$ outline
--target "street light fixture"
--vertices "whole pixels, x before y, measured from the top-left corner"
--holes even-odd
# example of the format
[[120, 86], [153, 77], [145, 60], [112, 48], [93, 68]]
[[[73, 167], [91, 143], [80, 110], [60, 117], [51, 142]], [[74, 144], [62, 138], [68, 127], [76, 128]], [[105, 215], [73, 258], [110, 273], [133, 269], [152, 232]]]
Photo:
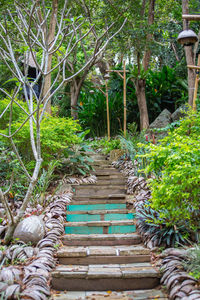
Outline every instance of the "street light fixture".
[[[188, 28], [188, 21], [197, 20], [195, 21], [200, 21], [200, 15], [182, 15], [183, 20], [187, 21], [186, 22], [186, 30], [182, 31], [178, 36], [178, 42], [182, 44], [184, 46], [190, 46], [192, 45], [198, 41], [198, 38], [196, 34], [192, 30]], [[200, 64], [200, 55], [199, 53], [198, 58], [197, 66], [190, 65], [186, 66], [190, 69], [197, 70], [196, 73], [195, 83], [193, 99], [193, 110], [196, 110], [196, 102], [198, 87], [199, 78]]]
[[197, 42], [198, 40], [198, 38], [195, 32], [190, 29], [187, 29], [183, 31], [178, 35], [178, 42], [184, 46], [190, 46]]

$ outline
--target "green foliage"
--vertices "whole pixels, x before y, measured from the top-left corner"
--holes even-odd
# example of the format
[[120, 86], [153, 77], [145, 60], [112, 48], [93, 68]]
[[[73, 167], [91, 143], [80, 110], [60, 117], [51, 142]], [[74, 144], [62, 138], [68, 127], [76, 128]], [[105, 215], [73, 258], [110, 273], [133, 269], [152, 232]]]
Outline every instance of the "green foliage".
[[111, 138], [109, 142], [107, 138], [97, 138], [92, 141], [89, 141], [90, 146], [94, 149], [102, 150], [101, 151], [102, 153], [107, 155], [108, 154], [113, 150], [116, 149], [121, 149], [120, 140], [119, 138]]
[[46, 193], [52, 181], [55, 177], [56, 176], [54, 173], [55, 169], [60, 165], [60, 162], [58, 161], [51, 161], [48, 166], [48, 169], [46, 170], [43, 168], [40, 176], [34, 189], [33, 195], [32, 198], [32, 202], [38, 203], [42, 205], [44, 207], [47, 205], [46, 200]]
[[86, 131], [79, 134], [78, 135], [80, 139], [80, 140], [79, 144], [75, 144], [71, 146], [70, 150], [67, 153], [67, 158], [62, 161], [62, 165], [59, 169], [60, 171], [65, 169], [65, 173], [72, 175], [73, 174], [77, 174], [84, 175], [84, 176], [90, 173], [90, 171], [94, 170], [91, 164], [94, 160], [89, 157], [88, 153], [93, 152], [90, 146], [85, 141], [85, 137], [89, 132], [89, 130]]
[[180, 244], [187, 243], [187, 239], [189, 234], [187, 228], [182, 224], [177, 224], [176, 226], [172, 224], [169, 225], [170, 221], [166, 218], [161, 216], [159, 212], [154, 210], [149, 204], [149, 201], [145, 200], [147, 201], [143, 203], [137, 208], [136, 216], [137, 220], [137, 224], [139, 231], [145, 232], [148, 237], [151, 238], [152, 242], [155, 240], [156, 246], [164, 245], [165, 246], [171, 246], [173, 247]]
[[145, 157], [148, 161], [148, 165], [145, 170], [146, 175], [152, 174], [152, 179], [148, 180], [152, 191], [151, 207], [160, 212], [160, 216], [168, 219], [167, 226], [175, 225], [181, 221], [182, 223], [195, 230], [195, 229], [199, 228], [199, 201], [200, 191], [199, 187], [200, 181], [200, 142], [199, 138], [200, 130], [200, 114], [198, 113], [190, 112], [188, 117], [184, 118], [179, 127], [172, 131], [157, 145], [150, 144], [146, 147], [149, 152], [140, 157]]
[[195, 245], [195, 247], [190, 249], [188, 249], [187, 257], [183, 265], [184, 265], [185, 268], [188, 273], [189, 271], [189, 274], [198, 280], [200, 279], [200, 245]]
[[[57, 117], [56, 114], [57, 111], [55, 107], [53, 110], [53, 114], [51, 115], [46, 114], [43, 119], [41, 123], [41, 144], [43, 163], [43, 167], [47, 167], [51, 160], [59, 159], [65, 151], [67, 156], [67, 152], [72, 145], [80, 142], [80, 139], [76, 133], [81, 130], [80, 126], [77, 122], [70, 118], [65, 118]], [[30, 134], [29, 122], [26, 122], [24, 126], [14, 135], [13, 139], [18, 148], [20, 153], [25, 159], [27, 163], [27, 168], [32, 169], [34, 163], [33, 160], [33, 155], [31, 151]], [[20, 109], [15, 103], [13, 106], [13, 120], [11, 128], [13, 134], [18, 128], [19, 128], [26, 118], [26, 115], [21, 108]], [[3, 130], [0, 131], [7, 134], [8, 130], [9, 110], [8, 111], [1, 123]], [[7, 105], [8, 99], [3, 99], [5, 100], [1, 100], [2, 105], [0, 109], [0, 114]], [[23, 101], [18, 101], [19, 104], [26, 109], [26, 105]], [[36, 132], [36, 127], [34, 123], [34, 132]]]
[[9, 193], [9, 197], [12, 199], [22, 199], [24, 196], [26, 192], [28, 183], [23, 171], [16, 157], [15, 153], [8, 148], [4, 143], [0, 141], [0, 186], [1, 186], [3, 190], [5, 190], [9, 187], [10, 183], [11, 177], [13, 177], [13, 184]]

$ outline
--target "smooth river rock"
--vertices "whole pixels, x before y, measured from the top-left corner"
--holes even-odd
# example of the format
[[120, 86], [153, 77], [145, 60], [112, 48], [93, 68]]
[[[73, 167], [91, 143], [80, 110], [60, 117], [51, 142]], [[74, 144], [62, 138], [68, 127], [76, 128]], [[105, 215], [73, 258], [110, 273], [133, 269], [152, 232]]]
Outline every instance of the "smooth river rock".
[[34, 245], [36, 245], [40, 240], [44, 238], [45, 232], [45, 225], [41, 218], [42, 217], [34, 216], [30, 216], [21, 221], [16, 228], [14, 234], [14, 238], [18, 238], [20, 240], [25, 242], [26, 243], [30, 242]]

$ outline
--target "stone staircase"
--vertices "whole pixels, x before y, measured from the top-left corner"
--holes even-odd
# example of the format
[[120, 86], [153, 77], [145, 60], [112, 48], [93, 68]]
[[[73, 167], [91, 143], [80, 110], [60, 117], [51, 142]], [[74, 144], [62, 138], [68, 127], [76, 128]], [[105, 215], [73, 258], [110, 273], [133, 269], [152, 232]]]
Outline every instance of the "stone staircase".
[[57, 253], [59, 264], [56, 269], [52, 272], [52, 286], [54, 290], [61, 291], [66, 291], [59, 294], [54, 294], [53, 299], [78, 299], [121, 299], [166, 299], [160, 290], [157, 290], [160, 276], [157, 270], [153, 268], [150, 262], [150, 251], [142, 245], [140, 237], [136, 232], [134, 214], [128, 211], [126, 205], [126, 195], [125, 180], [122, 174], [116, 169], [111, 167], [104, 157], [97, 154], [93, 156], [94, 162], [95, 174], [98, 179], [97, 184], [91, 184], [73, 185], [74, 194], [72, 202], [67, 206], [67, 221], [65, 225], [65, 234], [62, 241], [64, 246], [59, 249]]

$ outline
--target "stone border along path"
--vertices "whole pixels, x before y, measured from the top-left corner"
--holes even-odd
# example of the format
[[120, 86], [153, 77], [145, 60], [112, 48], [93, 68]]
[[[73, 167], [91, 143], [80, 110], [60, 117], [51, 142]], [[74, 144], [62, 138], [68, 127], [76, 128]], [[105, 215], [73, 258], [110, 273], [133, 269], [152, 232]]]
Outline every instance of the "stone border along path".
[[136, 232], [134, 216], [132, 212], [128, 212], [126, 205], [126, 195], [125, 178], [120, 172], [111, 166], [109, 161], [106, 161], [104, 156], [97, 154], [93, 154], [95, 173], [98, 179], [95, 184], [72, 185], [74, 195], [71, 202], [67, 207], [67, 221], [65, 224], [65, 234], [62, 239], [63, 245], [57, 252], [57, 256], [59, 264], [52, 273], [52, 287], [54, 290], [52, 299], [56, 300], [89, 299], [141, 299], [169, 299], [159, 289], [160, 273], [150, 264], [150, 250], [146, 248], [141, 243], [141, 238]]

